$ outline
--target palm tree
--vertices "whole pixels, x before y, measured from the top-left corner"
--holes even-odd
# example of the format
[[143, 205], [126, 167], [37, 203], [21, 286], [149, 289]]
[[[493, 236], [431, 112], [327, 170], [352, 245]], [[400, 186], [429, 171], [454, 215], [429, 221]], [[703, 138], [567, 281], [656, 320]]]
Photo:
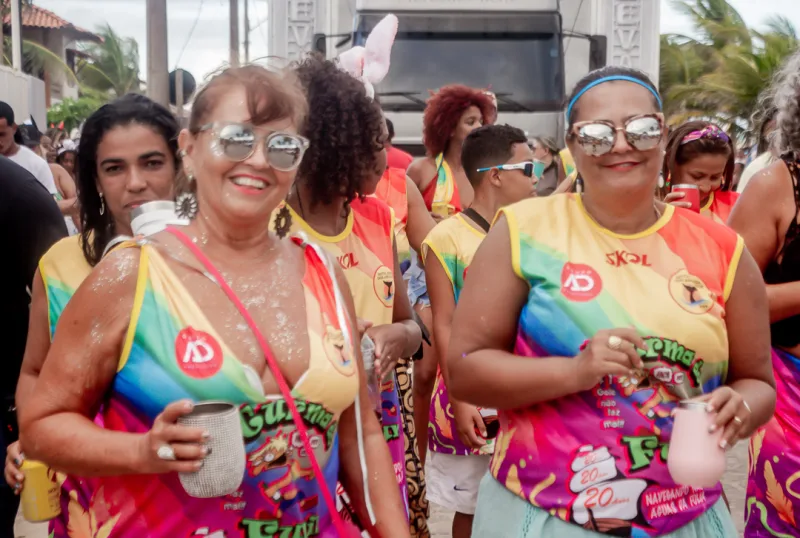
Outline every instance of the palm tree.
[[138, 44], [134, 39], [121, 37], [109, 26], [100, 27], [98, 33], [103, 39], [102, 43], [89, 45], [85, 51], [89, 57], [79, 61], [76, 67], [79, 79], [83, 87], [108, 93], [114, 96], [121, 96], [127, 93], [141, 91], [142, 87], [139, 70], [139, 59]]
[[[75, 75], [70, 67], [60, 56], [41, 44], [28, 40], [22, 39], [22, 51], [23, 71], [38, 77], [44, 70], [60, 71], [73, 81], [77, 82]], [[10, 52], [12, 48], [11, 36], [4, 35], [0, 45], [0, 50], [2, 54], [0, 58], [0, 65], [11, 65]], [[0, 21], [3, 21], [10, 11], [10, 3], [6, 0], [0, 0]], [[34, 0], [21, 0], [21, 7], [32, 6]]]
[[722, 123], [735, 136], [750, 129], [750, 117], [755, 108], [760, 94], [766, 89], [774, 74], [788, 55], [796, 50], [799, 42], [797, 30], [786, 17], [777, 16], [767, 20], [767, 31], [759, 32], [748, 28], [734, 8], [725, 0], [673, 0], [676, 6], [693, 19], [696, 38], [674, 35], [662, 36], [661, 89], [665, 98], [665, 110], [672, 124], [680, 123], [691, 118], [707, 118]]

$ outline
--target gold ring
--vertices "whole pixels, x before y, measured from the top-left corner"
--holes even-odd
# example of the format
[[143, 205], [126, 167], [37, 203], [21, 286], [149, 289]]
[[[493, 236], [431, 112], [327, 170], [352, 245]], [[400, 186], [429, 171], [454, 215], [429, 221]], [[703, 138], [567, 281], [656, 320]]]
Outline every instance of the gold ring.
[[740, 417], [736, 416], [734, 418], [733, 416], [733, 421], [740, 425], [744, 424], [743, 423], [743, 421]]
[[624, 341], [619, 337], [615, 335], [611, 335], [608, 340], [608, 347], [613, 350], [617, 350], [621, 349]]

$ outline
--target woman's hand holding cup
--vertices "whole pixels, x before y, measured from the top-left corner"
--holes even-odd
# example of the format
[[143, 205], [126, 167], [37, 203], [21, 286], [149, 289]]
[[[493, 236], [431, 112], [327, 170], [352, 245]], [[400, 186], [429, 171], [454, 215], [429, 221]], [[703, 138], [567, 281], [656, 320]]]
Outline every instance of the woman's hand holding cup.
[[647, 345], [634, 329], [623, 328], [598, 331], [591, 339], [586, 342], [581, 351], [573, 360], [575, 375], [578, 382], [580, 391], [589, 390], [601, 382], [603, 378], [610, 376], [631, 376], [631, 370], [645, 368], [637, 349], [647, 349]]
[[157, 416], [150, 431], [142, 436], [139, 449], [140, 473], [145, 474], [158, 474], [172, 472], [196, 472], [202, 467], [203, 461], [209, 452], [206, 443], [209, 438], [209, 433], [202, 429], [184, 426], [177, 423], [179, 418], [188, 414], [193, 410], [194, 406], [190, 400], [181, 400], [170, 404]]

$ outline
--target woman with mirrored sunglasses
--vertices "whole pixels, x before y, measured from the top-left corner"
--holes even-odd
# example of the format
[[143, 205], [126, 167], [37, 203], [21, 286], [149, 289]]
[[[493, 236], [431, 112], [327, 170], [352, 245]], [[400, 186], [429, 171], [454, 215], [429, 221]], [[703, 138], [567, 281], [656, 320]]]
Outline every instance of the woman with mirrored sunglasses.
[[[408, 536], [389, 455], [369, 401], [357, 344], [358, 332], [348, 285], [334, 259], [302, 238], [285, 239], [269, 230], [268, 221], [291, 187], [306, 144], [298, 132], [308, 110], [302, 89], [290, 73], [248, 66], [228, 69], [213, 78], [196, 96], [188, 126], [177, 138], [182, 157], [180, 212], [190, 223], [121, 245], [101, 259], [67, 304], [37, 384], [21, 414], [22, 443], [30, 457], [77, 476], [93, 476], [92, 501], [71, 528], [95, 528], [110, 538], [193, 536], [201, 531], [224, 536], [280, 534], [331, 537], [351, 536], [357, 531], [339, 516], [334, 498], [340, 480], [372, 536]], [[217, 441], [243, 444], [241, 485], [225, 499], [191, 497], [184, 489], [178, 473], [195, 473], [206, 466], [217, 433], [180, 424], [199, 401], [226, 401], [239, 410], [243, 437]], [[106, 159], [98, 165], [119, 171], [118, 159]], [[97, 409], [102, 409], [103, 429], [91, 422]], [[136, 204], [136, 198], [125, 198], [126, 207]]]
[[665, 140], [660, 95], [645, 74], [623, 67], [608, 67], [588, 74], [574, 89], [567, 108], [567, 142], [583, 182], [583, 192], [531, 199], [501, 209], [498, 219], [474, 257], [454, 318], [448, 357], [451, 394], [476, 405], [499, 409], [500, 431], [490, 471], [481, 484], [472, 534], [483, 537], [574, 538], [602, 535], [686, 538], [724, 538], [737, 535], [731, 516], [721, 499], [721, 485], [698, 490], [675, 483], [667, 469], [674, 410], [682, 399], [701, 402], [712, 416], [722, 450], [747, 437], [771, 416], [776, 395], [769, 359], [769, 335], [766, 294], [756, 265], [733, 230], [693, 213], [654, 200]]

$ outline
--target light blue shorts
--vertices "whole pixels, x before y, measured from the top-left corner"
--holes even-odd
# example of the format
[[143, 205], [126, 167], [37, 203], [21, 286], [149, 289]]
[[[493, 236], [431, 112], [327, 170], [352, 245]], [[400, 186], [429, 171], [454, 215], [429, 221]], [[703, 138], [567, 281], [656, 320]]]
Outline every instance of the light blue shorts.
[[[491, 474], [487, 473], [481, 481], [472, 532], [473, 536], [483, 538], [598, 538], [605, 535], [586, 530], [577, 525], [565, 522], [532, 505], [503, 487]], [[738, 534], [730, 514], [721, 498], [709, 511], [678, 530], [660, 538], [737, 538]], [[632, 538], [645, 538], [647, 534], [639, 533], [634, 529]]]
[[424, 306], [430, 306], [430, 299], [427, 291], [427, 287], [424, 269], [421, 264], [416, 253], [412, 249], [411, 254], [410, 265], [408, 269], [404, 274], [403, 277], [406, 282], [408, 299], [413, 309], [418, 303]]

